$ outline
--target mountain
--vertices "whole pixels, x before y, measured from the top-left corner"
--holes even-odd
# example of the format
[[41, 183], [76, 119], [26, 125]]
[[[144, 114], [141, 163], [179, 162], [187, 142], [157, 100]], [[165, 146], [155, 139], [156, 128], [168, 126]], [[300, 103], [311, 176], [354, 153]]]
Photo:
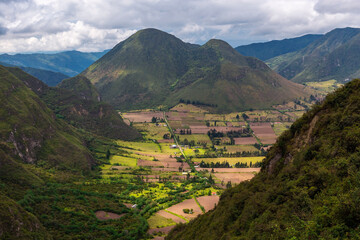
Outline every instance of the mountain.
[[56, 72], [40, 69], [29, 67], [22, 67], [6, 63], [2, 62], [0, 62], [0, 65], [7, 67], [17, 67], [21, 69], [25, 72], [37, 78], [49, 86], [55, 86], [63, 80], [67, 78], [69, 78], [70, 77], [66, 75], [58, 72]]
[[30, 67], [20, 67], [23, 71], [31, 75], [45, 83], [46, 85], [51, 86], [55, 86], [61, 82], [63, 80], [68, 78], [70, 77], [60, 72], [56, 72], [40, 69], [38, 69]]
[[116, 139], [133, 140], [142, 136], [137, 131], [126, 124], [118, 113], [108, 104], [101, 101], [98, 92], [86, 77], [79, 76], [67, 79], [61, 82], [58, 87], [49, 87], [39, 80], [17, 68], [8, 68], [9, 71], [21, 80], [40, 97], [55, 114], [59, 118], [61, 118], [77, 128], [81, 128], [94, 133], [98, 135]]
[[267, 61], [268, 65], [284, 77], [293, 81], [301, 83], [312, 81], [321, 81], [334, 79], [340, 82], [345, 82], [353, 78], [360, 76], [360, 59], [358, 56], [360, 53], [360, 29], [354, 28], [343, 28], [331, 31], [302, 49], [298, 51], [278, 56]]
[[323, 36], [324, 35], [318, 34], [308, 34], [303, 36], [294, 38], [279, 40], [275, 40], [267, 42], [259, 43], [251, 43], [253, 44], [239, 46], [235, 48], [240, 54], [247, 56], [255, 57], [261, 60], [265, 61], [271, 58], [291, 52], [297, 51], [309, 45], [309, 44]]
[[291, 83], [274, 72], [262, 62], [252, 57], [245, 57], [240, 54], [224, 41], [213, 39], [202, 46], [185, 43], [174, 36], [155, 29], [145, 29], [138, 32], [116, 46], [82, 73], [86, 77], [96, 86], [104, 101], [108, 102], [116, 108], [122, 110], [128, 110], [150, 108], [161, 106], [169, 107], [175, 105], [181, 100], [190, 101], [202, 106], [209, 107], [215, 112], [229, 112], [255, 108], [266, 108], [274, 104], [306, 95], [302, 86]]
[[235, 187], [230, 189], [223, 194], [217, 207], [212, 211], [199, 217], [187, 225], [180, 225], [165, 239], [318, 239], [360, 239], [360, 183], [359, 179], [360, 167], [360, 114], [360, 79], [352, 81], [328, 96], [322, 104], [316, 106], [293, 124], [290, 129], [283, 133], [278, 139], [276, 144], [270, 150], [263, 163], [260, 173], [250, 181], [242, 183]]
[[0, 239], [50, 239], [37, 217], [19, 205], [16, 201], [20, 200], [28, 189], [43, 186], [45, 182], [60, 181], [72, 174], [77, 178], [90, 173], [95, 161], [90, 152], [86, 147], [83, 139], [77, 131], [62, 120], [57, 118], [35, 93], [28, 88], [22, 81], [4, 67], [0, 65]]
[[69, 51], [52, 54], [42, 54], [38, 53], [34, 54], [17, 54], [13, 55], [5, 54], [0, 55], [0, 62], [20, 67], [28, 67], [56, 72], [58, 72], [71, 77], [78, 74], [84, 70], [94, 62], [105, 54], [108, 50], [101, 52], [88, 52], [90, 53], [75, 51]]

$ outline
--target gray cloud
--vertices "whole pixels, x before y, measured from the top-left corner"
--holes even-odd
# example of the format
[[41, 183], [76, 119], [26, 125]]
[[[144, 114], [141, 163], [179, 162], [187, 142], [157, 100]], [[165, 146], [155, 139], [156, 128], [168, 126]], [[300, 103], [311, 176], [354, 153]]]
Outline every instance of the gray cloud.
[[154, 27], [172, 33], [185, 41], [202, 44], [211, 38], [219, 38], [227, 41], [234, 46], [254, 42], [293, 37], [309, 33], [323, 33], [337, 27], [343, 27], [348, 26], [359, 27], [360, 19], [358, 15], [360, 4], [355, 0], [240, 0], [230, 0], [226, 1], [216, 0], [105, 0], [0, 0], [0, 24], [4, 29], [0, 30], [0, 52], [57, 51], [76, 49], [86, 51], [96, 51], [110, 48], [136, 31], [143, 28]]

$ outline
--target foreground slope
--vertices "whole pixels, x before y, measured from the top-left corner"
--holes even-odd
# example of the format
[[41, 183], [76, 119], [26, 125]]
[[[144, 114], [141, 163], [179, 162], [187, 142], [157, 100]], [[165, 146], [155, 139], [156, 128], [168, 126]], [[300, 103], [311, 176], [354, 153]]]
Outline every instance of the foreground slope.
[[[74, 129], [61, 120], [57, 119], [50, 109], [43, 103], [37, 95], [33, 92], [19, 79], [4, 67], [0, 66], [0, 239], [48, 239], [49, 237], [40, 222], [35, 216], [24, 209], [13, 200], [20, 200], [28, 188], [44, 185], [44, 180], [38, 176], [43, 175], [47, 178], [61, 179], [68, 174], [76, 174], [78, 178], [84, 174], [89, 174], [94, 164], [94, 160], [81, 137]], [[44, 175], [41, 169], [49, 170], [49, 174]], [[52, 176], [51, 171], [58, 173]]]
[[342, 29], [336, 29], [326, 34], [309, 45], [305, 48], [301, 50], [276, 57], [267, 61], [268, 64], [282, 76], [295, 82], [323, 81], [326, 80], [334, 79], [341, 82], [345, 82], [349, 80], [360, 76], [360, 58], [358, 57], [360, 52], [360, 29], [354, 28], [344, 28]]
[[155, 29], [146, 29], [138, 32], [116, 46], [82, 73], [97, 87], [104, 100], [121, 110], [129, 110], [145, 108], [152, 108], [162, 105], [169, 107], [178, 103], [180, 99], [187, 101], [188, 100], [202, 106], [212, 107], [214, 112], [228, 112], [254, 108], [266, 108], [274, 104], [306, 95], [302, 86], [291, 83], [274, 72], [259, 60], [249, 57], [244, 57], [226, 43], [220, 40], [211, 40], [203, 46], [188, 44], [169, 34]]
[[97, 91], [87, 78], [80, 76], [64, 80], [59, 85], [59, 87], [53, 88], [47, 86], [37, 79], [17, 68], [8, 68], [11, 72], [24, 82], [31, 89], [40, 96], [40, 97], [47, 105], [51, 109], [57, 114], [57, 117], [62, 118], [72, 125], [78, 128], [81, 128], [101, 136], [118, 139], [131, 140], [141, 137], [141, 136], [137, 131], [126, 124], [124, 122], [120, 116], [109, 104], [102, 102]]
[[329, 95], [321, 105], [315, 107], [292, 125], [290, 129], [281, 135], [274, 147], [272, 147], [264, 162], [261, 172], [251, 180], [229, 190], [224, 193], [216, 209], [198, 218], [189, 224], [178, 226], [166, 239], [360, 239], [360, 156], [359, 152], [360, 148], [360, 80], [353, 80], [344, 87]]

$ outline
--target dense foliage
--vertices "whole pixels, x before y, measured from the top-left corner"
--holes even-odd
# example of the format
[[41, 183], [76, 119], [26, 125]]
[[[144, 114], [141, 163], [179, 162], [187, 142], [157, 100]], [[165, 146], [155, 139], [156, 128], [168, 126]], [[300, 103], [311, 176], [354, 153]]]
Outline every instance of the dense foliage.
[[360, 80], [354, 80], [344, 87], [329, 95], [321, 105], [315, 107], [292, 125], [291, 129], [282, 134], [265, 159], [261, 172], [250, 181], [242, 183], [224, 193], [216, 209], [198, 218], [187, 225], [179, 225], [166, 239], [356, 239], [360, 238], [360, 147]]

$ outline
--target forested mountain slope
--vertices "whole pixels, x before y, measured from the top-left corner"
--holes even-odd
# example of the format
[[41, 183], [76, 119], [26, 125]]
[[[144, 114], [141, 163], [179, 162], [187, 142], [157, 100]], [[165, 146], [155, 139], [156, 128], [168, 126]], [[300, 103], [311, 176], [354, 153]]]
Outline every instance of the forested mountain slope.
[[250, 181], [242, 183], [226, 192], [222, 195], [218, 206], [212, 211], [199, 217], [187, 225], [179, 225], [166, 239], [315, 239], [360, 239], [360, 113], [360, 80], [353, 80], [342, 88], [329, 95], [321, 105], [316, 106], [293, 124], [290, 129], [283, 133], [271, 149], [263, 163], [262, 171]]

